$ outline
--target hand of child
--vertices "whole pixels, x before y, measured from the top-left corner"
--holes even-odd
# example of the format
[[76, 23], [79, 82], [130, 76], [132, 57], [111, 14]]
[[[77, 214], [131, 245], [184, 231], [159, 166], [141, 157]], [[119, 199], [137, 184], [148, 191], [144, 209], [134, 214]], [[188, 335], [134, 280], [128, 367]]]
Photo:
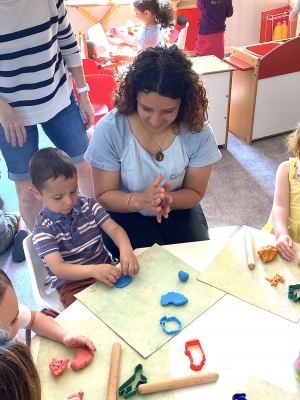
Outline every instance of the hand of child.
[[112, 37], [118, 37], [120, 32], [117, 28], [113, 27], [109, 30], [109, 36]]
[[93, 353], [97, 350], [96, 349], [93, 343], [93, 342], [84, 336], [80, 335], [73, 335], [69, 334], [64, 338], [63, 342], [65, 346], [72, 348], [77, 348], [81, 347], [84, 348], [86, 347], [90, 350], [91, 354], [95, 354]]
[[84, 392], [80, 391], [79, 392], [75, 392], [70, 394], [66, 396], [64, 400], [82, 400], [83, 398]]
[[93, 277], [99, 281], [103, 282], [104, 283], [108, 286], [110, 287], [114, 287], [115, 282], [121, 277], [121, 271], [117, 268], [114, 266], [110, 264], [96, 264], [93, 273]]
[[120, 247], [120, 262], [122, 269], [122, 274], [125, 275], [136, 275], [139, 271], [140, 267], [137, 259], [132, 249], [127, 247], [128, 248], [122, 249]]
[[295, 259], [294, 258], [294, 253], [292, 249], [293, 245], [293, 241], [291, 237], [286, 234], [281, 234], [277, 239], [277, 241], [276, 246], [278, 250], [280, 255], [287, 260]]

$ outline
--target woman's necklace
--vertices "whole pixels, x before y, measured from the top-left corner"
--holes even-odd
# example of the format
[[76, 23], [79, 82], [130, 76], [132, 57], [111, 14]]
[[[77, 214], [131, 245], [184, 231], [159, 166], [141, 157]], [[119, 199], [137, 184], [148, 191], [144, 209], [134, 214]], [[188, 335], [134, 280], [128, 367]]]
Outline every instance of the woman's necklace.
[[162, 147], [167, 135], [169, 131], [167, 131], [160, 146], [158, 146], [158, 145], [150, 133], [144, 128], [158, 148], [158, 152], [155, 155], [155, 159], [159, 162], [163, 161], [164, 157], [164, 155], [162, 151], [161, 150]]

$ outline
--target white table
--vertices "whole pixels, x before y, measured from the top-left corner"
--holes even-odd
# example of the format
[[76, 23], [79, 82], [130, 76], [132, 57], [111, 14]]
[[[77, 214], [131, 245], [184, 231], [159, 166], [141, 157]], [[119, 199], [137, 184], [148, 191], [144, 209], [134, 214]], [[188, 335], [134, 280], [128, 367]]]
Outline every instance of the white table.
[[[195, 373], [187, 365], [187, 357], [184, 353], [184, 342], [193, 339], [199, 339], [206, 357], [206, 362], [201, 372], [215, 371], [219, 373], [219, 380], [215, 383], [207, 384], [175, 390], [175, 400], [193, 400], [197, 399], [210, 400], [219, 400], [231, 399], [233, 394], [243, 389], [249, 374], [257, 376], [285, 389], [300, 395], [300, 387], [293, 375], [292, 363], [298, 355], [300, 344], [300, 333], [298, 325], [238, 299], [230, 295], [226, 295], [172, 339], [169, 343], [172, 373], [174, 377], [190, 375]], [[201, 272], [227, 243], [228, 239], [163, 246], [170, 252]], [[56, 318], [59, 320], [91, 319], [96, 318], [89, 310], [78, 301], [76, 301]], [[32, 350], [36, 357], [40, 338], [37, 336], [32, 339]], [[134, 254], [139, 254], [146, 249], [137, 249]], [[201, 301], [201, 292], [198, 297]]]

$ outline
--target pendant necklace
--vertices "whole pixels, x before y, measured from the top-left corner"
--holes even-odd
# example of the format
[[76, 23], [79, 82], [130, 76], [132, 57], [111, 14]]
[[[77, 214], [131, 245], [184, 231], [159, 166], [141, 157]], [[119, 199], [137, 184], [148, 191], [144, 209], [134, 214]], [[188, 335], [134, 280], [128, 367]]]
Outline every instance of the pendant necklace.
[[150, 133], [144, 128], [158, 148], [158, 152], [155, 155], [155, 159], [159, 162], [163, 161], [164, 157], [164, 155], [161, 149], [161, 147], [162, 147], [166, 137], [168, 134], [168, 130], [167, 133], [165, 135], [161, 144], [161, 146], [158, 146], [156, 142]]

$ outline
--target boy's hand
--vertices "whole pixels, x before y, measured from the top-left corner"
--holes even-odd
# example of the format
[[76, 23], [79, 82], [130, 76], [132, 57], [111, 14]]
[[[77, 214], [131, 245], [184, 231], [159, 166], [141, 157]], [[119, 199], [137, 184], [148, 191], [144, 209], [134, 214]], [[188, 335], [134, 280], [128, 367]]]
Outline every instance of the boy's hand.
[[276, 246], [281, 256], [287, 260], [295, 259], [294, 258], [294, 253], [292, 249], [293, 245], [293, 241], [291, 237], [286, 234], [281, 234], [277, 239]]
[[114, 287], [115, 282], [121, 277], [121, 271], [117, 268], [114, 266], [110, 264], [96, 264], [93, 273], [93, 277], [99, 281], [103, 282], [104, 283], [108, 286], [110, 287]]
[[93, 342], [84, 336], [80, 335], [73, 335], [69, 334], [64, 338], [63, 343], [64, 345], [71, 348], [83, 348], [87, 347], [91, 353], [93, 355], [96, 350], [95, 346], [94, 346]]
[[128, 247], [124, 249], [120, 249], [120, 263], [122, 267], [122, 274], [125, 275], [136, 275], [139, 271], [140, 267], [137, 259], [132, 249], [133, 248], [128, 248]]

